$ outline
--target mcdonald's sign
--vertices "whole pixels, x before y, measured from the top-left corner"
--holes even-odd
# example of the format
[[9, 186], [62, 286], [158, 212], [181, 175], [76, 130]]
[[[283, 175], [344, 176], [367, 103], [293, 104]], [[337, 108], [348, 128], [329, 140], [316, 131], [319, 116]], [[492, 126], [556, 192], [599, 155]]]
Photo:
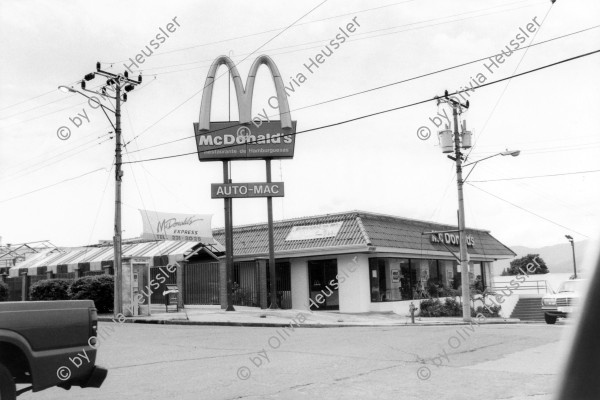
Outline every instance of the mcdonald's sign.
[[[257, 58], [251, 65], [245, 88], [235, 64], [228, 56], [219, 56], [210, 67], [204, 88], [198, 123], [194, 123], [194, 128], [198, 153], [200, 161], [209, 161], [238, 159], [293, 158], [295, 142], [296, 121], [292, 121], [284, 85], [278, 69], [270, 57], [263, 55]], [[263, 64], [267, 66], [271, 73], [275, 86], [280, 116], [280, 121], [261, 121], [260, 125], [252, 125], [252, 99], [257, 72], [259, 67]], [[240, 121], [216, 122], [210, 122], [211, 105], [214, 83], [217, 70], [224, 63], [230, 71], [236, 94]]]

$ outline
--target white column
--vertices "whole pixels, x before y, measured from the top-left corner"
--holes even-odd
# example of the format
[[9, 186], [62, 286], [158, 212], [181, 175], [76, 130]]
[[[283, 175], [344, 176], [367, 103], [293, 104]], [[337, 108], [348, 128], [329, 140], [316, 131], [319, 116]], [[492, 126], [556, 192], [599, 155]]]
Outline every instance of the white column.
[[292, 307], [293, 309], [308, 310], [309, 292], [308, 269], [308, 262], [303, 259], [292, 259], [290, 267], [291, 279], [291, 285]]
[[364, 254], [339, 255], [337, 265], [338, 271], [340, 312], [366, 312], [370, 311], [370, 292], [369, 273], [368, 256]]

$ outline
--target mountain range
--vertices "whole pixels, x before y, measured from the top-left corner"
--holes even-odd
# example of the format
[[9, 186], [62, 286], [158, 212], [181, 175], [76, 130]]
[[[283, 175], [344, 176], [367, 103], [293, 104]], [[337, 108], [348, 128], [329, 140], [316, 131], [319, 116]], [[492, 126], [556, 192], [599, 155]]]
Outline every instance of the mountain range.
[[[517, 245], [513, 246], [509, 246], [518, 256], [512, 259], [494, 261], [494, 275], [500, 275], [504, 269], [509, 267], [512, 260], [531, 254], [538, 254], [546, 263], [550, 272], [555, 273], [573, 273], [573, 259], [571, 246], [569, 242], [537, 248], [533, 248]], [[586, 260], [589, 264], [584, 264], [584, 258], [591, 247], [592, 242], [589, 240], [584, 241], [575, 242], [575, 249], [577, 269], [577, 273], [589, 271], [593, 262]]]

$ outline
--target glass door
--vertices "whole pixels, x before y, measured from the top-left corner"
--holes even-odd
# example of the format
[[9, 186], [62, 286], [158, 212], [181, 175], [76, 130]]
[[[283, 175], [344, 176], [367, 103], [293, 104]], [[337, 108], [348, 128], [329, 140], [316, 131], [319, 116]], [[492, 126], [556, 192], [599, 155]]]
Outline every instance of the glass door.
[[311, 310], [339, 310], [339, 300], [338, 283], [336, 278], [337, 274], [337, 260], [317, 260], [308, 262], [309, 282], [309, 294], [311, 299], [310, 306]]

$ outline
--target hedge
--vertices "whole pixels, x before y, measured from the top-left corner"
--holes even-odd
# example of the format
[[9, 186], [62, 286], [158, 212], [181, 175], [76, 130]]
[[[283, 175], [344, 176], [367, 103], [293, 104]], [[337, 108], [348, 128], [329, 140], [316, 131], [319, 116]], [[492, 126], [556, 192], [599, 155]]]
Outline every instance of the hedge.
[[0, 301], [7, 301], [9, 293], [8, 292], [8, 285], [2, 282], [0, 282]]
[[61, 300], [68, 300], [69, 296], [68, 291], [71, 281], [62, 279], [47, 279], [45, 280], [41, 280], [35, 283], [31, 286], [29, 295], [31, 300], [34, 301]]
[[69, 297], [74, 300], [90, 299], [94, 301], [98, 313], [108, 313], [112, 311], [114, 307], [114, 277], [111, 275], [98, 275], [100, 276], [88, 277], [84, 277], [74, 280], [68, 290]]

